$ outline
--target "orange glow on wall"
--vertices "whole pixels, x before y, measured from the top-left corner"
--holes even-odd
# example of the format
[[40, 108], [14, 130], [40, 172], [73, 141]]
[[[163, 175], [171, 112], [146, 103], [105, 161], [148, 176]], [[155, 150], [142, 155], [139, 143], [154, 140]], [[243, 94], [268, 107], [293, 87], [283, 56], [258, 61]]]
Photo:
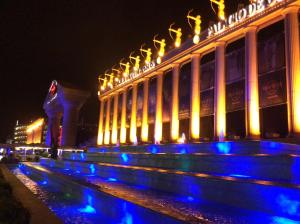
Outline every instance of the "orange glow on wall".
[[100, 116], [99, 121], [98, 132], [97, 141], [97, 145], [102, 145], [103, 143], [103, 120], [104, 106], [104, 102], [102, 99], [100, 109]]
[[226, 95], [225, 89], [226, 91], [225, 78], [225, 43], [223, 42], [219, 42], [216, 48], [216, 78], [215, 99], [215, 137], [216, 137], [221, 141], [225, 140], [226, 132]]
[[199, 84], [199, 77], [200, 79], [199, 72], [199, 63], [200, 55], [193, 55], [192, 58], [192, 73], [191, 100], [191, 117], [190, 122], [191, 138], [197, 141], [200, 137], [200, 103]]
[[155, 126], [155, 135], [154, 133], [155, 138], [155, 142], [161, 142], [162, 140], [162, 97], [163, 79], [163, 75], [162, 73], [157, 75], [157, 90], [156, 105], [156, 109]]
[[[294, 81], [293, 79], [294, 93], [293, 101], [294, 109], [293, 113], [294, 125], [294, 131], [296, 134], [300, 134], [300, 65], [297, 65], [298, 70], [296, 71], [295, 72]], [[299, 60], [297, 63], [299, 64]]]
[[141, 139], [143, 142], [147, 142], [148, 140], [148, 102], [149, 86], [149, 82], [147, 78], [144, 82], [144, 91], [143, 108], [142, 124], [141, 133]]
[[136, 133], [136, 115], [137, 109], [136, 111], [137, 105], [137, 85], [133, 85], [132, 96], [132, 102], [131, 113], [130, 130], [130, 141], [131, 143], [135, 143], [137, 138]]
[[109, 98], [107, 102], [106, 111], [105, 128], [104, 139], [104, 144], [107, 145], [110, 143], [110, 132], [109, 128], [110, 122], [110, 109], [111, 99]]
[[249, 138], [259, 138], [260, 134], [260, 128], [259, 105], [259, 100], [258, 79], [257, 56], [257, 37], [256, 31], [257, 33], [256, 27], [249, 27], [246, 31], [246, 59], [245, 63], [246, 67], [246, 90], [247, 116], [247, 134]]
[[40, 118], [28, 126], [26, 131], [27, 133], [27, 144], [40, 144], [42, 141], [43, 132], [44, 120], [43, 118]]
[[289, 98], [290, 110], [289, 109], [290, 117], [290, 129], [292, 133], [297, 136], [300, 136], [300, 64], [299, 59], [300, 55], [299, 36], [299, 23], [298, 18], [299, 6], [291, 6], [286, 9], [284, 13], [285, 15], [285, 23], [286, 47], [287, 63], [286, 61], [287, 69], [287, 78], [289, 86], [289, 95], [288, 93]]
[[171, 138], [174, 142], [178, 140], [179, 134], [179, 121], [178, 117], [179, 103], [179, 96], [178, 92], [179, 84], [179, 65], [178, 64], [174, 65], [172, 72], [174, 73], [172, 74], [173, 78], [172, 82], [173, 82], [172, 101], [172, 105], [171, 124]]
[[123, 97], [122, 100], [122, 105], [121, 122], [120, 139], [120, 143], [126, 143], [126, 99], [127, 95], [125, 90], [122, 96]]
[[113, 115], [112, 130], [111, 143], [113, 144], [117, 144], [117, 134], [118, 132], [117, 127], [118, 111], [118, 95], [117, 93], [114, 97], [114, 102], [113, 109], [114, 107]]

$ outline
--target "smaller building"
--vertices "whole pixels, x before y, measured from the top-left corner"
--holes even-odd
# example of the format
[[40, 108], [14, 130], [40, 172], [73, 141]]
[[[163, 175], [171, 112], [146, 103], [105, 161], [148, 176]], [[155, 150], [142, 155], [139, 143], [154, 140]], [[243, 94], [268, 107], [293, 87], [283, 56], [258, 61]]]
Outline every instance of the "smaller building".
[[47, 124], [44, 118], [40, 118], [30, 123], [24, 123], [20, 124], [18, 120], [14, 129], [13, 140], [13, 142], [11, 143], [24, 145], [27, 144], [45, 144], [46, 135], [47, 131]]
[[43, 144], [45, 143], [46, 131], [48, 129], [45, 129], [46, 124], [44, 118], [40, 118], [36, 120], [29, 125], [28, 124], [26, 132], [27, 134], [27, 139], [26, 144]]
[[27, 124], [20, 124], [19, 121], [17, 121], [15, 126], [14, 131], [13, 143], [18, 144], [26, 144], [27, 140], [27, 134], [26, 132], [27, 128]]

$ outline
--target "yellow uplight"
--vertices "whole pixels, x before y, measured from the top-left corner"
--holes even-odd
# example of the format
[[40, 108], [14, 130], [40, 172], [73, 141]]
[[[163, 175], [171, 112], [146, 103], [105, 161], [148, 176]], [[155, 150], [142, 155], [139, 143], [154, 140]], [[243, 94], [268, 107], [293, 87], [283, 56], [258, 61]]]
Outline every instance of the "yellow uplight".
[[41, 127], [44, 123], [44, 119], [42, 118], [41, 118], [37, 120], [33, 123], [28, 126], [26, 131], [28, 132], [26, 133], [29, 133], [35, 130], [36, 129]]
[[[253, 95], [252, 100], [250, 103], [250, 114], [251, 116], [249, 118], [249, 126], [251, 135], [254, 135], [259, 136], [260, 134], [260, 128], [259, 113], [258, 92], [257, 88], [249, 87], [252, 88], [252, 93]], [[254, 91], [255, 90], [257, 91]]]
[[[300, 132], [300, 68], [299, 71], [296, 71], [296, 75], [294, 75], [293, 85], [294, 91], [293, 103], [294, 107], [293, 115], [294, 121], [294, 132], [299, 134]], [[297, 66], [298, 69], [300, 66]]]
[[194, 44], [198, 44], [200, 41], [200, 36], [198, 35], [194, 35], [193, 42]]

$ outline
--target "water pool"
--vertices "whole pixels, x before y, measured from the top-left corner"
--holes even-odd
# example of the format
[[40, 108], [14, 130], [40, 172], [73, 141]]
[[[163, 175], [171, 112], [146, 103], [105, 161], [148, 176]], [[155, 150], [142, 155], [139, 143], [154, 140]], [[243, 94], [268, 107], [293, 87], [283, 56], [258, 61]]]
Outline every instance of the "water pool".
[[[59, 217], [66, 223], [98, 223], [116, 223], [120, 224], [149, 223], [157, 224], [162, 223], [166, 224], [170, 223], [183, 223], [179, 221], [157, 213], [121, 199], [113, 197], [82, 185], [80, 181], [93, 180], [99, 178], [95, 175], [86, 174], [69, 169], [39, 166], [41, 164], [34, 164], [27, 166], [27, 164], [12, 168], [13, 173], [54, 212]], [[201, 212], [203, 217], [217, 224], [300, 224], [300, 222], [284, 217], [252, 211], [246, 210], [239, 208], [233, 208], [219, 204], [195, 200], [189, 197], [178, 197], [177, 199], [189, 204]], [[63, 174], [79, 180], [74, 182], [59, 175], [59, 178], [55, 173]], [[299, 204], [291, 206], [295, 211], [300, 205]], [[117, 181], [112, 179], [108, 181]]]
[[11, 168], [12, 172], [35, 194], [66, 224], [90, 224], [94, 223], [113, 224], [161, 224], [179, 224], [184, 222], [182, 222], [152, 211], [121, 199], [113, 197], [95, 190], [67, 180], [55, 176], [50, 173], [30, 168], [25, 165]]

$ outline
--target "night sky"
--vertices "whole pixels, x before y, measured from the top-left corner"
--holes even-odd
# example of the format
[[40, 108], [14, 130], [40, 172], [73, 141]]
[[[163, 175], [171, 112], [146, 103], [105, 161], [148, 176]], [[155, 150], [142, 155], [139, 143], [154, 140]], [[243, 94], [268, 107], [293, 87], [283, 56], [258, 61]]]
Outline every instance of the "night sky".
[[[203, 22], [202, 29], [207, 28], [209, 21], [216, 20], [216, 16], [211, 9], [209, 0], [155, 0], [149, 1], [86, 0], [0, 0], [0, 79], [1, 83], [0, 94], [0, 142], [5, 142], [7, 137], [12, 134], [16, 120], [27, 122], [45, 116], [42, 106], [50, 84], [53, 79], [75, 84], [91, 92], [92, 96], [84, 107], [81, 116], [84, 120], [90, 123], [97, 123], [99, 106], [97, 99], [97, 76], [118, 63], [122, 57], [127, 57], [134, 50], [138, 53], [141, 44], [145, 43], [154, 50], [152, 42], [153, 35], [158, 34], [166, 39], [170, 46], [172, 42], [168, 33], [168, 26], [174, 22], [183, 29], [183, 41], [194, 32], [189, 28], [186, 18], [186, 14], [190, 9], [194, 9], [194, 15], [201, 13]], [[236, 11], [239, 3], [247, 3], [247, 0], [226, 0], [227, 14]]]

